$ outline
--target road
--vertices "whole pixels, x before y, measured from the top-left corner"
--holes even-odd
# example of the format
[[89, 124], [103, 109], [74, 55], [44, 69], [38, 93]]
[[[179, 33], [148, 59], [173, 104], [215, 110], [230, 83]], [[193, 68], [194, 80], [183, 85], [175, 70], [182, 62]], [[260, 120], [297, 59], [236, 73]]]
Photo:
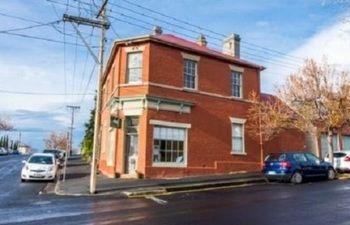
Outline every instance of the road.
[[6, 156], [0, 158], [0, 224], [25, 224], [40, 225], [48, 224], [52, 225], [75, 224], [150, 224], [154, 225], [175, 224], [183, 225], [188, 224], [199, 224], [203, 225], [216, 224], [250, 225], [250, 224], [269, 225], [273, 224], [306, 225], [322, 224], [343, 225], [350, 224], [350, 180], [325, 181], [307, 183], [300, 185], [280, 184], [280, 183], [256, 186], [177, 194], [157, 197], [148, 199], [127, 199], [115, 196], [77, 197], [46, 195], [38, 195], [38, 192], [47, 184], [42, 182], [33, 182], [21, 184], [19, 178], [22, 156]]

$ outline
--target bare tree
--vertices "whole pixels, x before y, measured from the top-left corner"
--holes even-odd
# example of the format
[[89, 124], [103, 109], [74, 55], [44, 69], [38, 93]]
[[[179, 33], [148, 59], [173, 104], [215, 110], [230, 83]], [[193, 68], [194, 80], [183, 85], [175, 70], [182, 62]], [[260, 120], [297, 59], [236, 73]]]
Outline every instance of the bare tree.
[[45, 148], [50, 149], [57, 149], [66, 150], [67, 145], [68, 143], [68, 139], [66, 133], [58, 133], [53, 131], [43, 140], [44, 142]]
[[264, 153], [263, 144], [273, 139], [277, 135], [283, 131], [291, 127], [291, 124], [293, 120], [293, 113], [290, 108], [279, 99], [275, 96], [269, 95], [265, 97], [259, 96], [255, 91], [250, 94], [249, 100], [253, 103], [248, 111], [248, 119], [246, 127], [249, 135], [253, 138], [259, 141], [260, 147], [261, 165], [264, 161]]
[[298, 115], [293, 122], [293, 126], [303, 131], [308, 131], [316, 129], [320, 132], [327, 132], [328, 150], [330, 160], [333, 162], [333, 148], [332, 137], [334, 132], [337, 132], [345, 126], [349, 126], [350, 116], [350, 85], [349, 74], [345, 72], [337, 72], [334, 67], [330, 66], [325, 60], [319, 64], [312, 60], [306, 60], [302, 69], [298, 72], [289, 76], [286, 82], [278, 91], [278, 96]]
[[4, 131], [8, 131], [13, 129], [13, 125], [10, 123], [8, 119], [0, 119], [0, 132], [1, 130]]

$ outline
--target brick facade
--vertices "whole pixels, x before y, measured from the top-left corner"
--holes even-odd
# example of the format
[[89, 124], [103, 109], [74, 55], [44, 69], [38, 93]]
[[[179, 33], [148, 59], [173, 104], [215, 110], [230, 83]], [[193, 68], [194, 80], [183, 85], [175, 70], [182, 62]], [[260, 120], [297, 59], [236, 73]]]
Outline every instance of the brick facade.
[[[244, 154], [232, 154], [232, 117], [241, 120], [247, 119], [247, 111], [251, 103], [247, 99], [250, 92], [254, 91], [260, 94], [260, 72], [263, 67], [211, 50], [206, 47], [169, 35], [152, 35], [119, 41], [115, 43], [110, 56], [103, 81], [103, 93], [101, 127], [101, 150], [99, 166], [100, 170], [111, 177], [129, 175], [149, 178], [160, 177], [174, 177], [213, 173], [224, 173], [242, 171], [260, 171], [260, 148], [258, 142], [244, 132]], [[160, 121], [166, 124], [177, 124], [188, 126], [184, 152], [185, 165], [160, 165], [153, 163], [154, 135], [154, 125], [151, 121]], [[263, 147], [269, 151], [292, 150], [305, 149], [305, 136], [296, 130], [282, 134]], [[127, 135], [127, 118], [138, 118], [137, 133], [137, 141], [136, 173], [126, 172], [130, 158], [126, 153], [131, 137]], [[142, 82], [135, 84], [126, 84], [127, 64], [127, 56], [128, 52], [142, 52]], [[184, 88], [184, 61], [185, 57], [194, 57], [197, 61], [197, 73], [198, 77], [196, 90], [188, 90]], [[231, 96], [231, 71], [238, 68], [242, 73], [242, 98], [235, 98]], [[110, 116], [120, 119], [122, 125], [118, 128], [110, 128]]]

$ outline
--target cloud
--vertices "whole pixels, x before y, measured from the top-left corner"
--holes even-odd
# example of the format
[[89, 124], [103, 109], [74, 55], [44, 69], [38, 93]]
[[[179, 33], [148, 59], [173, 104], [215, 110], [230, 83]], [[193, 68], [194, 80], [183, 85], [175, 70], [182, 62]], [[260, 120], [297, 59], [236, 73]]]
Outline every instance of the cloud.
[[274, 91], [274, 86], [277, 86], [283, 83], [287, 76], [291, 73], [297, 71], [299, 66], [304, 62], [300, 59], [311, 58], [320, 61], [326, 56], [328, 63], [335, 65], [339, 70], [350, 70], [350, 21], [346, 23], [343, 16], [340, 19], [330, 26], [325, 28], [314, 35], [297, 48], [289, 53], [292, 57], [288, 56], [280, 58], [276, 58], [279, 64], [284, 64], [285, 66], [270, 64], [266, 65], [267, 69], [262, 74], [262, 91], [273, 93]]

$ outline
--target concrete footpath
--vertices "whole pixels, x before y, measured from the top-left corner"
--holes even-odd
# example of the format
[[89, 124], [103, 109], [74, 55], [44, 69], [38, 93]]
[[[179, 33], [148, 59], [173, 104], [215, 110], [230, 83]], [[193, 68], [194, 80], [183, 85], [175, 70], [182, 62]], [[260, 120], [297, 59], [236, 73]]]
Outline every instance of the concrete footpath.
[[[236, 173], [234, 174], [186, 177], [177, 179], [136, 179], [108, 178], [101, 174], [98, 175], [97, 180], [97, 195], [117, 195], [131, 197], [141, 197], [149, 195], [159, 195], [170, 194], [176, 192], [183, 192], [224, 188], [261, 184], [267, 182], [261, 173]], [[46, 193], [54, 193], [58, 195], [65, 195], [76, 196], [89, 195], [90, 165], [82, 160], [78, 157], [73, 157], [68, 160], [67, 167], [66, 176], [64, 181], [62, 174], [56, 183], [49, 184], [44, 191]]]

